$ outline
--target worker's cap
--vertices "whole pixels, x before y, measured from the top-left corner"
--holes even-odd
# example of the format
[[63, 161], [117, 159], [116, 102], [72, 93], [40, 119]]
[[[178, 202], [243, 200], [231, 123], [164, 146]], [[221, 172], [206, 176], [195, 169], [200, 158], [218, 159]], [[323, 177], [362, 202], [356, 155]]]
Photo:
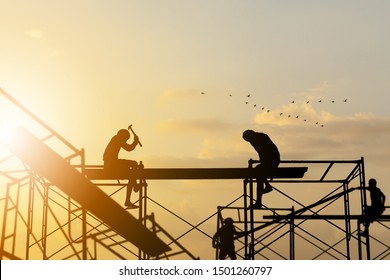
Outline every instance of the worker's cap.
[[128, 140], [130, 137], [130, 132], [128, 130], [124, 129], [120, 129], [117, 133], [117, 136], [121, 138], [122, 139]]
[[243, 137], [242, 135], [243, 139], [244, 139], [248, 141], [250, 139], [252, 139], [255, 134], [256, 133], [252, 130], [245, 130], [243, 133]]

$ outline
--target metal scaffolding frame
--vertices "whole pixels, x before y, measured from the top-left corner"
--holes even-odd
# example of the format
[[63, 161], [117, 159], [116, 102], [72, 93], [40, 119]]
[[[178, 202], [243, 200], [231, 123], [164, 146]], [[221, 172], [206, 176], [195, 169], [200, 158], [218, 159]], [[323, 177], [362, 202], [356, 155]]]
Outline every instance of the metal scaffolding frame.
[[[5, 150], [0, 155], [0, 208], [2, 212], [0, 218], [0, 259], [99, 259], [168, 259], [174, 256], [184, 254], [185, 258], [198, 259], [182, 246], [179, 241], [174, 239], [162, 226], [158, 224], [153, 213], [147, 213], [147, 203], [149, 199], [147, 195], [147, 184], [139, 190], [139, 203], [138, 220], [153, 233], [159, 236], [169, 243], [172, 250], [163, 254], [153, 257], [147, 254], [125, 239], [69, 196], [14, 155]], [[64, 138], [5, 91], [0, 88], [0, 97], [4, 97], [7, 102], [18, 110], [40, 129], [40, 141], [55, 151], [81, 174], [85, 173], [86, 166], [84, 149], [77, 149]], [[127, 185], [121, 180], [105, 180], [107, 181], [95, 183], [97, 187], [104, 189], [108, 185], [116, 187], [114, 191], [107, 196], [113, 196]]]
[[[42, 178], [15, 156], [7, 151], [3, 151], [0, 160], [0, 178], [1, 182], [0, 189], [0, 205], [2, 212], [0, 246], [0, 259], [6, 258], [11, 259], [43, 259], [58, 258], [58, 254], [62, 253], [60, 258], [65, 259], [69, 258], [86, 259], [85, 240], [84, 235], [86, 220], [86, 211], [81, 208], [80, 213], [75, 214], [75, 203], [44, 178]], [[75, 147], [63, 137], [2, 89], [0, 89], [0, 95], [9, 106], [14, 106], [27, 120], [29, 124], [33, 124], [39, 128], [40, 139], [47, 145], [57, 149], [58, 153], [70, 164], [84, 165], [84, 150]], [[57, 239], [66, 240], [68, 245], [62, 248], [55, 246], [55, 250], [50, 250], [50, 245]], [[76, 232], [74, 224], [81, 221]], [[65, 220], [58, 217], [65, 216]]]
[[[148, 195], [148, 185], [144, 179], [142, 179], [142, 186], [138, 192], [138, 200], [134, 202], [139, 204], [137, 217], [142, 223], [146, 227], [152, 232], [162, 237], [173, 250], [162, 254], [154, 258], [152, 258], [140, 250], [132, 252], [132, 255], [137, 257], [139, 259], [169, 259], [178, 255], [184, 255], [184, 258], [193, 259], [198, 259], [200, 258], [195, 256], [189, 251], [179, 242], [179, 238], [174, 237], [158, 223], [155, 214], [148, 212], [148, 204], [152, 202], [165, 211], [170, 212], [170, 214], [175, 215], [162, 205], [152, 199]], [[127, 185], [127, 179], [119, 179], [105, 178], [103, 179], [91, 179], [92, 182], [101, 189], [112, 189], [114, 190], [107, 194], [115, 200], [114, 196], [119, 192], [124, 190]], [[103, 166], [99, 165], [83, 165], [84, 170], [98, 170], [103, 171]], [[95, 240], [96, 238], [99, 234], [94, 235]], [[123, 255], [121, 258], [126, 259]], [[87, 178], [89, 173], [86, 173]], [[115, 244], [110, 245], [115, 247]]]
[[[373, 235], [363, 239], [355, 233], [360, 230], [360, 219], [367, 204], [365, 187], [364, 159], [345, 161], [326, 160], [322, 161], [282, 161], [280, 165], [287, 165], [287, 170], [297, 166], [307, 166], [309, 171], [320, 171], [313, 174], [306, 174], [304, 178], [297, 176], [293, 178], [280, 177], [271, 180], [275, 188], [273, 192], [285, 200], [283, 205], [294, 204], [290, 208], [276, 207], [265, 207], [259, 210], [248, 210], [248, 206], [253, 200], [253, 191], [255, 180], [251, 176], [243, 181], [243, 194], [228, 205], [218, 208], [216, 212], [195, 226], [149, 197], [145, 186], [139, 192], [139, 201], [138, 220], [151, 231], [162, 238], [173, 250], [156, 257], [149, 256], [125, 239], [46, 179], [10, 153], [0, 154], [0, 227], [0, 259], [168, 259], [179, 256], [184, 259], [198, 259], [178, 242], [185, 235], [195, 230], [212, 240], [212, 235], [199, 229], [201, 224], [217, 216], [217, 230], [226, 214], [235, 213], [235, 224], [240, 230], [247, 232], [246, 237], [236, 240], [238, 256], [243, 259], [296, 259], [309, 258], [300, 256], [302, 241], [318, 250], [313, 259], [327, 258], [334, 259], [388, 259], [390, 255], [390, 246]], [[58, 133], [37, 117], [11, 96], [0, 89], [0, 96], [4, 97], [41, 128], [39, 139], [58, 153], [72, 166], [84, 175], [92, 166], [86, 166], [84, 149], [77, 149]], [[154, 214], [147, 212], [150, 201], [192, 228], [177, 238], [172, 236], [156, 221]], [[323, 185], [334, 187], [321, 198], [310, 202], [299, 202], [297, 197], [290, 196], [284, 186], [286, 186]], [[305, 228], [305, 224], [319, 220], [340, 232], [344, 235], [330, 244]], [[244, 174], [242, 169], [218, 170], [217, 176], [215, 170], [190, 170], [190, 176], [201, 177], [223, 177], [228, 179], [238, 179]], [[112, 191], [106, 195], [113, 197], [128, 184], [121, 179], [107, 179], [91, 180], [98, 188]], [[330, 178], [335, 168], [337, 173], [340, 165], [350, 165], [344, 177]], [[386, 231], [390, 229], [385, 223], [390, 220], [390, 216], [384, 215], [375, 224], [382, 226]], [[341, 201], [341, 208], [328, 212], [326, 210]], [[357, 192], [358, 203], [352, 203], [352, 195]], [[249, 160], [248, 169], [258, 162]], [[317, 169], [315, 165], [325, 165], [324, 169]], [[282, 246], [274, 248], [281, 241]], [[176, 171], [169, 170], [176, 176]], [[226, 178], [226, 173], [233, 177]], [[371, 243], [375, 243], [375, 251]]]
[[[248, 233], [242, 238], [235, 241], [240, 245], [236, 251], [237, 255], [243, 259], [296, 259], [297, 251], [302, 254], [297, 259], [360, 259], [388, 259], [390, 255], [390, 246], [374, 235], [370, 235], [363, 238], [359, 233], [361, 229], [363, 214], [367, 205], [367, 195], [364, 162], [364, 158], [356, 160], [306, 160], [294, 161], [290, 160], [282, 161], [281, 164], [308, 166], [308, 170], [318, 169], [315, 175], [308, 175], [301, 179], [272, 179], [271, 183], [278, 196], [287, 198], [293, 206], [289, 208], [276, 208], [264, 206], [260, 209], [252, 209], [248, 207], [253, 201], [254, 187], [257, 181], [251, 178], [243, 181], [243, 207], [218, 206], [218, 230], [222, 225], [224, 217], [231, 216], [235, 217], [234, 224], [239, 231]], [[312, 188], [327, 187], [327, 192], [309, 203], [303, 203], [288, 195], [286, 191], [291, 184], [301, 187], [307, 183]], [[331, 241], [325, 241], [326, 236], [322, 234], [317, 235], [305, 229], [303, 225], [319, 221], [324, 225], [329, 225], [328, 231], [340, 237]], [[374, 223], [386, 230], [390, 230], [389, 226], [384, 223], [390, 221], [390, 216], [385, 213]], [[313, 247], [315, 252], [311, 257], [301, 251], [309, 251], [308, 247]], [[274, 249], [283, 239], [284, 254], [280, 248]], [[250, 170], [258, 161], [249, 160], [248, 165]], [[306, 243], [305, 247], [300, 246], [298, 251], [296, 245], [298, 238], [301, 243]], [[376, 255], [372, 257], [373, 249], [370, 241], [377, 243], [374, 250]], [[344, 176], [338, 173], [338, 169], [345, 167]], [[335, 203], [339, 203], [338, 207], [332, 207]], [[217, 247], [216, 257], [219, 251]]]

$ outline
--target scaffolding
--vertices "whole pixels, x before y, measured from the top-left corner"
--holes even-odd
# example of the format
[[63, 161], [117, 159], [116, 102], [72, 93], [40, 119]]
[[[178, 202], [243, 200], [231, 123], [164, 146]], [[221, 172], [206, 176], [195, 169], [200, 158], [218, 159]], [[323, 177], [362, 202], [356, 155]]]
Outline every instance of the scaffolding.
[[[0, 89], [1, 97], [5, 98], [0, 104], [7, 102], [7, 108], [14, 106], [24, 118], [24, 126], [33, 127], [35, 136], [24, 129], [16, 129], [23, 140], [29, 140], [22, 143], [6, 139], [1, 134], [3, 146], [8, 141], [8, 150], [0, 146], [0, 205], [1, 209], [0, 226], [0, 259], [146, 259], [168, 259], [174, 256], [185, 254], [184, 258], [197, 259], [176, 240], [157, 222], [154, 214], [146, 211], [147, 193], [146, 183], [139, 193], [140, 210], [136, 219], [112, 199], [112, 195], [121, 190], [125, 185], [122, 180], [113, 180], [109, 183], [94, 184], [85, 177], [85, 155], [83, 149], [77, 149], [58, 133], [41, 120], [10, 95]], [[85, 205], [85, 201], [75, 193], [84, 193], [85, 196], [91, 195], [110, 203], [105, 210], [103, 205]], [[147, 247], [155, 248], [159, 246], [152, 246], [156, 240], [159, 244], [169, 243], [169, 250], [164, 249], [157, 252], [148, 252]], [[99, 190], [110, 184], [116, 188], [115, 192], [108, 196]], [[27, 149], [39, 149], [46, 156], [41, 158], [31, 155]], [[77, 186], [66, 186], [68, 176], [72, 177]], [[122, 218], [118, 219], [118, 215], [110, 215], [115, 207]], [[135, 241], [140, 238], [146, 240], [145, 245]], [[69, 195], [70, 188], [81, 188]], [[54, 174], [48, 174], [57, 168]], [[104, 210], [96, 212], [99, 207]], [[58, 165], [52, 169], [51, 165]], [[11, 153], [9, 147], [14, 149]], [[18, 152], [18, 156], [12, 153]], [[119, 225], [123, 221], [125, 225]]]
[[[379, 226], [384, 230], [390, 229], [386, 224], [390, 219], [389, 215], [384, 215], [370, 227], [375, 227], [366, 239], [356, 234], [360, 230], [362, 213], [367, 205], [365, 185], [364, 159], [339, 161], [330, 160], [320, 161], [282, 161], [277, 175], [271, 180], [275, 190], [264, 198], [272, 197], [272, 207], [265, 206], [261, 209], [247, 209], [252, 202], [255, 181], [252, 169], [256, 161], [250, 160], [247, 168], [169, 169], [142, 169], [134, 171], [132, 175], [142, 180], [208, 179], [243, 180], [243, 195], [224, 206], [218, 207], [217, 211], [199, 223], [193, 224], [164, 206], [149, 196], [147, 184], [139, 190], [138, 197], [139, 207], [136, 218], [142, 226], [169, 246], [170, 250], [154, 255], [146, 252], [93, 212], [29, 164], [0, 146], [0, 259], [173, 259], [199, 259], [180, 243], [182, 237], [192, 232], [197, 232], [211, 241], [213, 234], [203, 230], [199, 227], [215, 217], [219, 229], [225, 217], [234, 216], [234, 223], [239, 230], [246, 233], [244, 238], [236, 239], [237, 255], [242, 259], [388, 259], [390, 255], [389, 242], [376, 235]], [[34, 134], [41, 144], [54, 151], [72, 168], [85, 177], [86, 182], [101, 190], [113, 201], [126, 186], [129, 174], [106, 176], [102, 166], [86, 165], [84, 149], [78, 149], [6, 92], [0, 89], [0, 94], [10, 106], [16, 107], [27, 119], [26, 126], [33, 128]], [[187, 225], [190, 229], [179, 236], [174, 236], [158, 222], [158, 217], [148, 211], [150, 202]], [[314, 248], [314, 256], [303, 252], [309, 246]], [[327, 232], [316, 232], [317, 227]], [[304, 196], [306, 200], [300, 200], [300, 196]], [[275, 205], [274, 201], [279, 201], [280, 205]], [[295, 189], [294, 195], [288, 192]], [[335, 235], [329, 239], [328, 234]]]
[[[260, 209], [254, 209], [248, 206], [254, 201], [253, 197], [256, 180], [251, 177], [243, 181], [243, 196], [240, 198], [243, 206], [218, 206], [218, 216], [217, 231], [223, 224], [223, 220], [227, 217], [234, 217], [234, 224], [239, 231], [247, 233], [244, 237], [236, 240], [236, 254], [243, 259], [353, 259], [388, 259], [390, 255], [390, 248], [387, 240], [383, 241], [383, 236], [371, 234], [365, 237], [360, 235], [365, 210], [367, 206], [367, 193], [365, 180], [364, 158], [356, 160], [307, 160], [293, 161], [289, 160], [281, 161], [281, 165], [298, 166], [307, 166], [310, 171], [304, 178], [292, 179], [271, 179], [271, 183], [274, 187], [275, 198], [284, 199], [284, 205], [291, 204], [290, 208], [264, 206]], [[385, 223], [390, 221], [390, 217], [386, 212], [370, 226], [375, 227], [376, 232], [389, 231], [390, 227]], [[309, 197], [305, 202], [299, 201], [296, 196], [289, 195], [287, 191], [294, 187], [305, 192], [309, 192], [305, 185], [310, 186], [310, 190], [316, 190], [302, 196]], [[252, 169], [258, 161], [249, 160], [247, 168]], [[216, 251], [216, 259], [219, 253], [219, 247]], [[307, 230], [317, 227], [317, 231]], [[317, 190], [322, 192], [316, 195]]]

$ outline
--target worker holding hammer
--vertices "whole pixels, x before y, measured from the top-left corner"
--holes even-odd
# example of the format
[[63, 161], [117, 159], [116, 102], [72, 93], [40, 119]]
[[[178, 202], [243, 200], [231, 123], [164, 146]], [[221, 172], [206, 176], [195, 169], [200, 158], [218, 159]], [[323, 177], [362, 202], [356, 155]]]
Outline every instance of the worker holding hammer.
[[[107, 146], [105, 150], [103, 155], [104, 165], [104, 169], [110, 172], [125, 172], [130, 169], [134, 169], [138, 168], [138, 164], [136, 161], [127, 159], [119, 159], [119, 153], [121, 149], [129, 152], [133, 151], [140, 142], [138, 137], [131, 128], [131, 126], [127, 129], [120, 129], [115, 136], [112, 137]], [[130, 209], [139, 207], [130, 201], [132, 191], [138, 192], [141, 186], [141, 185], [137, 183], [136, 179], [129, 179], [127, 187], [125, 203], [126, 208]], [[127, 142], [131, 136], [129, 130], [133, 131], [134, 137], [133, 143], [129, 144]]]

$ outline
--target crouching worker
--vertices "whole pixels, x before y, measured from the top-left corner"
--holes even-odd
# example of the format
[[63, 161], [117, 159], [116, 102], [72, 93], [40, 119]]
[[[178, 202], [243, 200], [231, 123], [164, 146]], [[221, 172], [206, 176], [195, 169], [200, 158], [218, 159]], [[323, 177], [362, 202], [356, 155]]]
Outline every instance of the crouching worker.
[[219, 248], [219, 257], [218, 255], [219, 260], [224, 260], [228, 254], [231, 260], [235, 260], [237, 259], [235, 251], [234, 239], [238, 238], [244, 235], [244, 233], [237, 232], [235, 227], [233, 224], [233, 218], [226, 218], [223, 223], [223, 226], [217, 231], [213, 237], [212, 244], [213, 248]]
[[[121, 149], [129, 152], [134, 150], [139, 142], [138, 136], [134, 134], [134, 139], [132, 143], [128, 144], [127, 142], [130, 138], [130, 132], [125, 129], [120, 129], [116, 135], [112, 137], [107, 146], [104, 152], [103, 158], [104, 162], [104, 169], [110, 172], [119, 172], [121, 173], [131, 169], [135, 169], [138, 167], [138, 163], [136, 161], [127, 159], [119, 159], [119, 153]], [[127, 209], [137, 208], [138, 206], [132, 203], [131, 203], [130, 199], [132, 191], [138, 192], [140, 188], [140, 184], [137, 184], [136, 179], [129, 179], [127, 186], [125, 203], [124, 203]]]
[[272, 177], [274, 172], [276, 171], [280, 162], [280, 155], [279, 151], [277, 147], [270, 138], [267, 134], [251, 130], [247, 130], [243, 132], [243, 139], [251, 144], [255, 150], [258, 154], [260, 163], [255, 167], [256, 173], [257, 188], [256, 191], [257, 197], [255, 203], [249, 206], [249, 208], [258, 209], [262, 208], [262, 198], [263, 194], [270, 192], [274, 189], [267, 179], [267, 177]]

